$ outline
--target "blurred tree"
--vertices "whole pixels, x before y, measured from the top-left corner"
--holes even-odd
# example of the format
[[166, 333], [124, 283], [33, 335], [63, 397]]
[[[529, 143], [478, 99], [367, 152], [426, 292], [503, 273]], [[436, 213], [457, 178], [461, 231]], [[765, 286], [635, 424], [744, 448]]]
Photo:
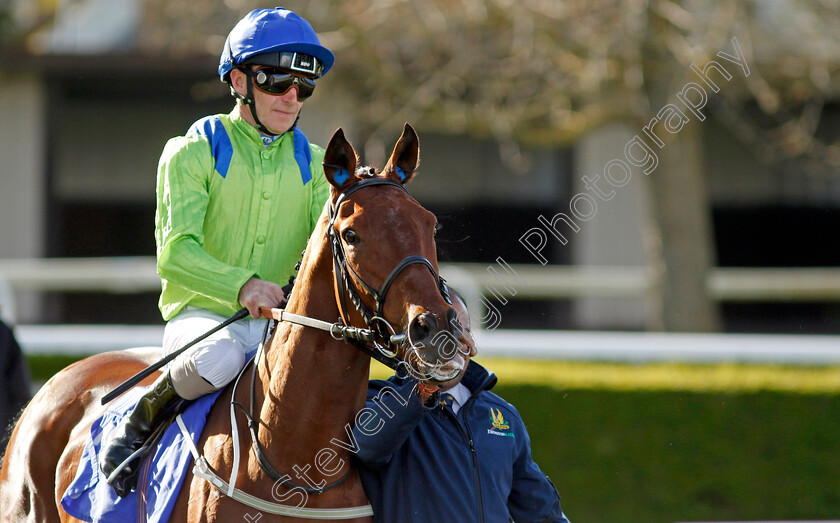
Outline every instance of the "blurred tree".
[[[342, 108], [361, 128], [354, 133], [361, 144], [389, 141], [387, 134], [407, 120], [426, 129], [493, 137], [512, 166], [520, 160], [519, 145], [565, 145], [605, 121], [624, 120], [639, 131], [688, 81], [699, 82], [690, 65], [704, 66], [721, 50], [732, 53], [731, 38], [737, 37], [749, 65], [750, 75], [736, 74], [720, 92], [711, 96], [706, 111], [711, 111], [769, 164], [791, 158], [806, 159], [813, 172], [836, 175], [840, 166], [840, 145], [817, 137], [824, 104], [838, 95], [837, 76], [840, 64], [840, 6], [833, 0], [811, 0], [720, 2], [711, 0], [368, 0], [287, 0], [284, 5], [311, 20], [325, 44], [339, 56], [330, 81], [358, 102]], [[699, 123], [691, 121], [660, 150], [660, 166], [647, 178], [651, 220], [646, 233], [649, 261], [656, 279], [654, 302], [659, 312], [651, 326], [668, 330], [716, 330], [718, 323], [716, 308], [706, 294], [706, 275], [715, 262], [709, 204], [704, 183]], [[145, 17], [138, 37], [142, 50], [170, 55], [219, 54], [229, 28], [249, 10], [265, 4], [252, 0], [145, 0]]]

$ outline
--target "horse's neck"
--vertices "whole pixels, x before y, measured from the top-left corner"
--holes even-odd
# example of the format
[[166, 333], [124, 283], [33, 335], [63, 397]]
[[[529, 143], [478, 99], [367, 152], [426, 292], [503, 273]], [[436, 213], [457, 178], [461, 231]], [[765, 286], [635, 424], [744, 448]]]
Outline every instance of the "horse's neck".
[[[356, 412], [364, 406], [371, 359], [353, 346], [337, 341], [326, 331], [285, 323], [280, 325], [266, 353], [265, 364], [259, 367], [265, 394], [260, 422], [268, 430], [261, 430], [260, 438], [281, 469], [295, 465], [302, 467], [311, 462], [320, 450], [333, 446], [329, 443], [334, 437], [346, 442], [345, 426], [352, 422]], [[338, 318], [338, 310], [334, 298], [331, 251], [325, 240], [311, 246], [305, 258], [288, 308], [289, 312], [331, 322]], [[324, 237], [322, 223], [313, 234], [311, 242]]]

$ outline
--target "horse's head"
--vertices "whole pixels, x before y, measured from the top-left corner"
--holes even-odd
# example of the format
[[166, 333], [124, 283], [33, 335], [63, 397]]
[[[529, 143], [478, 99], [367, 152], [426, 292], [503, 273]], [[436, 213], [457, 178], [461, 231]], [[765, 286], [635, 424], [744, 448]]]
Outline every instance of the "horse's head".
[[419, 146], [417, 134], [407, 123], [385, 168], [378, 172], [372, 167], [360, 166], [357, 154], [340, 129], [335, 132], [325, 152], [324, 171], [331, 187], [329, 234], [332, 242], [337, 300], [345, 323], [369, 327], [377, 333], [376, 347], [382, 354], [402, 359], [415, 376], [425, 381], [445, 381], [460, 372], [464, 361], [460, 354], [471, 341], [462, 331], [450, 303], [444, 282], [438, 276], [435, 239], [436, 217], [405, 192], [403, 185], [412, 179], [419, 162]]

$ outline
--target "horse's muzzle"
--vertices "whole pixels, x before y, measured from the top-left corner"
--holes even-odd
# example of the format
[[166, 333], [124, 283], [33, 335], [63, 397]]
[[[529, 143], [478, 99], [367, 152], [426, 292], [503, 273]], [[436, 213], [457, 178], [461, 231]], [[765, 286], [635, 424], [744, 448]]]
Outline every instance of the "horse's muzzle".
[[418, 379], [437, 381], [445, 381], [455, 376], [463, 368], [464, 362], [463, 357], [458, 357], [461, 352], [468, 353], [470, 346], [465, 341], [465, 335], [471, 339], [466, 330], [462, 329], [456, 318], [454, 310], [449, 309], [447, 325], [442, 328], [438, 319], [433, 313], [425, 311], [412, 318], [408, 327], [408, 350], [404, 358], [416, 373]]

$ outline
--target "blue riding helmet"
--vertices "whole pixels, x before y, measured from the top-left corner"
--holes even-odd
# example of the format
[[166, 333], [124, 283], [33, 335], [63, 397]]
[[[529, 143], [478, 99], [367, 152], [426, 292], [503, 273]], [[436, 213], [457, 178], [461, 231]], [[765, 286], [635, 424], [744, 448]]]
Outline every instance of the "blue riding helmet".
[[[334, 63], [334, 54], [321, 44], [315, 32], [309, 23], [294, 12], [279, 7], [272, 9], [258, 9], [250, 12], [234, 26], [226, 40], [222, 53], [218, 70], [221, 80], [227, 83], [229, 74], [233, 68], [246, 63], [256, 63], [262, 65], [274, 65], [320, 77], [327, 73]], [[309, 55], [315, 59], [314, 65], [305, 55]], [[304, 57], [298, 57], [296, 53], [301, 53]]]

